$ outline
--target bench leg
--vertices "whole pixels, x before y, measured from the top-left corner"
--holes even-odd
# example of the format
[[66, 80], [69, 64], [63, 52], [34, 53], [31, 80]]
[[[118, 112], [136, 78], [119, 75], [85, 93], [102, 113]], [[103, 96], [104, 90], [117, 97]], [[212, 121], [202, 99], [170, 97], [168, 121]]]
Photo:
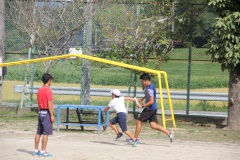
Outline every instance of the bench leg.
[[[108, 123], [107, 124], [109, 123], [104, 121], [104, 116], [102, 110], [101, 111], [101, 123], [103, 124]], [[107, 126], [104, 125], [103, 128], [103, 130], [106, 130]], [[107, 117], [107, 112], [106, 115]], [[105, 122], [106, 123], [104, 123], [104, 122]]]
[[[69, 121], [69, 108], [67, 108], [66, 111], [66, 123], [70, 122]], [[66, 129], [68, 129], [68, 125], [66, 125]]]
[[[78, 117], [79, 123], [82, 124], [81, 111], [77, 108], [76, 112]], [[84, 131], [84, 127], [82, 126], [81, 125], [81, 130]]]
[[104, 117], [101, 109], [101, 120], [102, 124], [104, 121]]

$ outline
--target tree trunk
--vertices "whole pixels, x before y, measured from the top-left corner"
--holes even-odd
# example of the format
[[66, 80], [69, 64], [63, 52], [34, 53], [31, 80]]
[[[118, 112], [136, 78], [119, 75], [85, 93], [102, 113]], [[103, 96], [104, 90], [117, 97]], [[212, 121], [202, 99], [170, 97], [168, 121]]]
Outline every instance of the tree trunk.
[[[87, 60], [84, 59], [82, 62], [82, 74], [81, 91], [81, 102], [79, 102], [83, 105], [90, 105], [90, 93], [91, 75], [91, 62]], [[84, 54], [91, 55], [92, 39], [92, 18], [90, 18], [86, 23], [84, 27], [84, 43], [85, 43], [83, 48]], [[89, 1], [89, 7], [86, 12], [86, 17], [93, 17], [92, 16], [92, 12], [93, 8], [92, 3], [93, 2]], [[89, 18], [85, 18], [87, 19]]]
[[230, 71], [229, 86], [229, 93], [228, 110], [228, 118], [227, 123], [228, 121], [227, 129], [236, 130], [240, 130], [240, 78], [239, 80], [240, 74], [240, 64], [238, 64], [235, 68]]
[[90, 105], [90, 91], [91, 75], [91, 62], [86, 60], [83, 60], [82, 69], [82, 75], [81, 90], [82, 88], [81, 95], [81, 105]]

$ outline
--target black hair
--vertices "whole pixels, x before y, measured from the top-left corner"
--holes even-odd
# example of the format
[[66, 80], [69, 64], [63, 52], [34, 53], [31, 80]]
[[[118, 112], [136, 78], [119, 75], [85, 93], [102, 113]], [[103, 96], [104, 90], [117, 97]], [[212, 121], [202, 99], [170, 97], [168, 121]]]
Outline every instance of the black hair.
[[44, 73], [42, 76], [42, 81], [45, 85], [50, 79], [53, 79], [52, 75], [48, 73]]
[[143, 73], [140, 77], [140, 79], [145, 80], [149, 80], [150, 82], [151, 78], [150, 75], [147, 73]]
[[111, 94], [115, 96], [115, 98], [117, 98], [121, 97], [114, 94], [113, 93]]

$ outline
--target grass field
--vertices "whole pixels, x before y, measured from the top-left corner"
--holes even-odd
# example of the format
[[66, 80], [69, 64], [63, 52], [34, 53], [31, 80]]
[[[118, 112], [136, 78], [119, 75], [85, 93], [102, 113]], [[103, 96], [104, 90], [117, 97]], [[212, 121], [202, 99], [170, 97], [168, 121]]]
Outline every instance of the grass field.
[[[205, 54], [205, 49], [193, 48], [192, 53], [191, 73], [189, 86], [192, 92], [223, 92], [227, 93], [228, 89], [228, 72], [222, 72], [219, 64], [210, 62], [210, 56]], [[91, 88], [116, 88], [127, 89], [130, 84], [133, 90], [134, 81], [134, 77], [130, 77], [132, 71], [125, 69], [93, 62], [91, 68]], [[161, 69], [167, 72], [168, 79], [170, 90], [175, 91], [180, 90], [185, 92], [188, 85], [188, 49], [173, 49], [171, 53], [169, 54], [170, 60], [161, 64]], [[53, 62], [54, 66], [50, 69], [51, 73], [54, 77], [54, 81], [53, 86], [63, 86], [80, 87], [81, 79], [81, 73], [80, 64], [78, 60], [63, 59], [58, 61]], [[14, 84], [24, 84], [23, 80], [25, 75], [26, 65], [21, 65], [17, 66], [12, 66], [8, 67], [8, 71], [3, 84], [3, 88], [4, 92], [3, 96], [3, 100], [14, 102], [19, 102], [22, 96], [23, 95], [14, 93], [13, 88]], [[227, 104], [224, 102], [207, 102], [205, 109], [202, 101], [190, 101], [190, 109], [195, 110], [227, 111]], [[55, 103], [63, 103], [78, 104], [80, 100], [79, 96], [63, 96], [55, 95]], [[34, 85], [41, 85], [40, 79], [44, 69], [42, 63], [34, 63], [34, 78]], [[109, 101], [109, 97], [91, 97], [91, 104], [104, 105]], [[172, 100], [174, 109], [186, 110], [186, 101], [180, 100]], [[26, 58], [22, 55], [17, 55], [13, 56], [7, 55], [5, 61], [15, 61]], [[136, 85], [141, 90], [141, 86], [138, 75]], [[153, 77], [152, 81], [156, 86], [157, 82], [157, 79]], [[163, 88], [165, 88], [165, 82], [162, 80]], [[30, 72], [32, 72], [31, 68], [31, 64], [29, 64]], [[150, 65], [153, 60], [149, 60]], [[34, 100], [36, 103], [36, 97], [34, 96]], [[201, 61], [203, 60], [209, 60], [207, 61]]]
[[[221, 72], [220, 64], [207, 61], [195, 61], [198, 60], [210, 60], [210, 56], [205, 54], [205, 49], [194, 48], [192, 52], [191, 74], [191, 78], [190, 85], [192, 89], [213, 88], [226, 88], [228, 85], [228, 72]], [[188, 49], [173, 49], [171, 54], [169, 54], [170, 60], [161, 64], [161, 70], [166, 71], [168, 76], [169, 85], [171, 89], [184, 89], [187, 87], [188, 67]], [[93, 62], [91, 68], [91, 85], [114, 86], [125, 86], [129, 84], [130, 78], [130, 70], [125, 69]], [[68, 60], [61, 60], [53, 62], [53, 67], [49, 69], [54, 76], [55, 82], [62, 83], [67, 83], [80, 84], [81, 80], [81, 68], [80, 61], [67, 59]], [[5, 77], [6, 80], [19, 80], [23, 82], [25, 73], [26, 65], [20, 65], [18, 66], [14, 66], [8, 67], [8, 73]], [[34, 81], [39, 81], [44, 70], [42, 63], [34, 63]], [[19, 55], [15, 55], [15, 57], [8, 55], [5, 61], [16, 61], [24, 58]], [[150, 65], [153, 64], [155, 60], [149, 60], [149, 66], [154, 67]], [[154, 84], [158, 81], [154, 78], [152, 79]], [[138, 79], [137, 84], [140, 87], [140, 83]], [[172, 60], [174, 59], [184, 59], [182, 60]]]

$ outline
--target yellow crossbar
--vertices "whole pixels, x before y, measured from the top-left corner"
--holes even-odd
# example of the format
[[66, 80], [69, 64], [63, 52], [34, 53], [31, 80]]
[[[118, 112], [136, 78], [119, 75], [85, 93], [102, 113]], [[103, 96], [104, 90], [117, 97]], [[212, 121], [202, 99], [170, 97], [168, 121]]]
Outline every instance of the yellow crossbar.
[[66, 58], [75, 57], [82, 58], [87, 60], [94, 61], [102, 63], [109, 64], [114, 66], [118, 66], [124, 68], [126, 68], [138, 71], [142, 71], [153, 74], [157, 75], [158, 79], [160, 95], [160, 102], [162, 113], [162, 115], [163, 127], [166, 128], [166, 123], [164, 105], [163, 101], [162, 90], [161, 75], [163, 75], [165, 82], [168, 98], [172, 120], [173, 126], [176, 127], [173, 108], [172, 109], [172, 104], [170, 96], [170, 92], [168, 84], [167, 73], [163, 71], [160, 71], [142, 67], [138, 66], [136, 66], [120, 62], [109, 60], [92, 56], [81, 54], [67, 54], [63, 55], [53, 56], [42, 58], [41, 58], [26, 60], [16, 61], [14, 62], [0, 63], [0, 67], [18, 65], [32, 63], [46, 61], [62, 59]]

